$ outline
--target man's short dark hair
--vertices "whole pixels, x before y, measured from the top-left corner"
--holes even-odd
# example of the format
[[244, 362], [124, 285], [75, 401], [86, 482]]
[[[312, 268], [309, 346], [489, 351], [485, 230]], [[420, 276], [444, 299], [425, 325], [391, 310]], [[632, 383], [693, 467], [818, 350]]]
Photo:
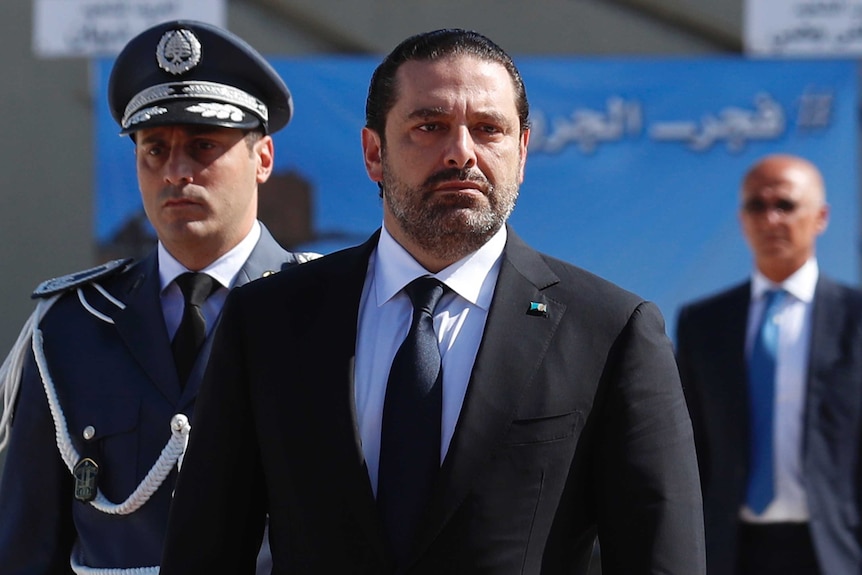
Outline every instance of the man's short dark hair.
[[521, 133], [529, 127], [529, 106], [523, 81], [519, 71], [511, 58], [503, 49], [486, 37], [478, 32], [459, 29], [443, 29], [412, 36], [400, 43], [383, 61], [376, 69], [372, 76], [366, 103], [366, 127], [377, 132], [383, 143], [387, 115], [395, 104], [397, 88], [395, 78], [397, 71], [402, 64], [409, 61], [434, 61], [457, 55], [473, 56], [486, 61], [499, 63], [506, 68], [512, 80], [515, 94]]
[[255, 144], [259, 141], [266, 135], [262, 129], [258, 128], [259, 129], [246, 130], [243, 132], [244, 140], [249, 150], [250, 154], [253, 154]]

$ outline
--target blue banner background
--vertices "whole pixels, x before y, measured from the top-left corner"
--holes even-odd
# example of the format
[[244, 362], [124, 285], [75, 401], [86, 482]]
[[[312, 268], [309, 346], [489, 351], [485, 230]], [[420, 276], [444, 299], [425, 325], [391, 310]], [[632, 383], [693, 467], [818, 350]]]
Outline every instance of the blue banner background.
[[[597, 273], [659, 304], [671, 328], [679, 305], [747, 277], [752, 262], [739, 230], [737, 215], [739, 180], [749, 165], [767, 153], [784, 152], [802, 155], [817, 164], [824, 174], [831, 211], [830, 227], [817, 245], [821, 270], [852, 285], [859, 279], [857, 67], [852, 61], [709, 59], [581, 59], [561, 58], [517, 58], [527, 87], [534, 128], [520, 199], [511, 220], [517, 232], [534, 247]], [[276, 172], [297, 172], [312, 186], [315, 241], [301, 247], [326, 252], [361, 241], [381, 223], [381, 210], [376, 185], [369, 181], [363, 167], [359, 135], [363, 123], [367, 84], [379, 58], [271, 58], [293, 92], [296, 114], [290, 125], [276, 136]], [[94, 61], [96, 137], [96, 240], [105, 243], [126, 220], [141, 212], [131, 139], [120, 136], [104, 99], [111, 60]]]

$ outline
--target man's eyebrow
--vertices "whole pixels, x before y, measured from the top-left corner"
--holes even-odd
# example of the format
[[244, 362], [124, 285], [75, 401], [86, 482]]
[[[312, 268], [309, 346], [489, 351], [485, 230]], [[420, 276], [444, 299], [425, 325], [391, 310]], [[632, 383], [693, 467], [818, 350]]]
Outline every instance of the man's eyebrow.
[[[413, 111], [406, 117], [409, 119], [426, 119], [437, 118], [449, 115], [449, 111], [441, 107], [433, 107], [429, 108], [420, 108]], [[506, 122], [506, 116], [499, 112], [491, 110], [485, 111], [477, 111], [470, 114], [473, 118], [487, 121], [491, 121], [495, 123], [502, 123]]]
[[502, 124], [507, 122], [508, 120], [506, 115], [499, 112], [492, 110], [481, 111], [481, 110], [474, 113], [473, 116], [483, 120], [490, 121], [498, 124]]
[[160, 141], [164, 141], [164, 136], [159, 132], [151, 132], [144, 137], [140, 137], [140, 133], [136, 139], [136, 144], [140, 145], [143, 144], [151, 144]]
[[423, 119], [439, 117], [447, 115], [448, 112], [443, 107], [432, 107], [430, 108], [420, 108], [415, 110], [408, 114], [407, 119]]
[[[198, 136], [205, 136], [219, 133], [223, 130], [218, 126], [198, 125], [190, 125], [179, 128], [189, 136], [193, 137]], [[144, 138], [138, 138], [138, 143], [151, 143], [165, 140], [165, 130], [161, 129], [151, 130]]]

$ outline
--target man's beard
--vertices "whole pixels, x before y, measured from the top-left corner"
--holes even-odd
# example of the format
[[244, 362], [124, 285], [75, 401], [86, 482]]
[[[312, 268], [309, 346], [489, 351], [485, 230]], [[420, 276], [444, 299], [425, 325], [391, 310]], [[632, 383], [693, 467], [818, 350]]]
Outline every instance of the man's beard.
[[[478, 169], [446, 169], [433, 174], [420, 187], [411, 187], [394, 176], [384, 157], [383, 162], [383, 197], [391, 213], [405, 233], [424, 250], [441, 260], [454, 262], [479, 249], [504, 225], [515, 206], [518, 194], [518, 184], [513, 181], [500, 186], [493, 186]], [[467, 181], [480, 185], [486, 202], [472, 194], [458, 194], [448, 193], [444, 196], [439, 196], [433, 191], [436, 184], [456, 180]]]

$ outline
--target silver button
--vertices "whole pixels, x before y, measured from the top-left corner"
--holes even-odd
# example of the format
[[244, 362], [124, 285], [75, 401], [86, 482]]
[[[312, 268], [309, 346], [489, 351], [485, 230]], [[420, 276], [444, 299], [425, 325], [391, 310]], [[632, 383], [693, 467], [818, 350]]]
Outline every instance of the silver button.
[[91, 425], [87, 425], [84, 429], [82, 434], [84, 439], [89, 441], [90, 440], [95, 436], [95, 428]]

